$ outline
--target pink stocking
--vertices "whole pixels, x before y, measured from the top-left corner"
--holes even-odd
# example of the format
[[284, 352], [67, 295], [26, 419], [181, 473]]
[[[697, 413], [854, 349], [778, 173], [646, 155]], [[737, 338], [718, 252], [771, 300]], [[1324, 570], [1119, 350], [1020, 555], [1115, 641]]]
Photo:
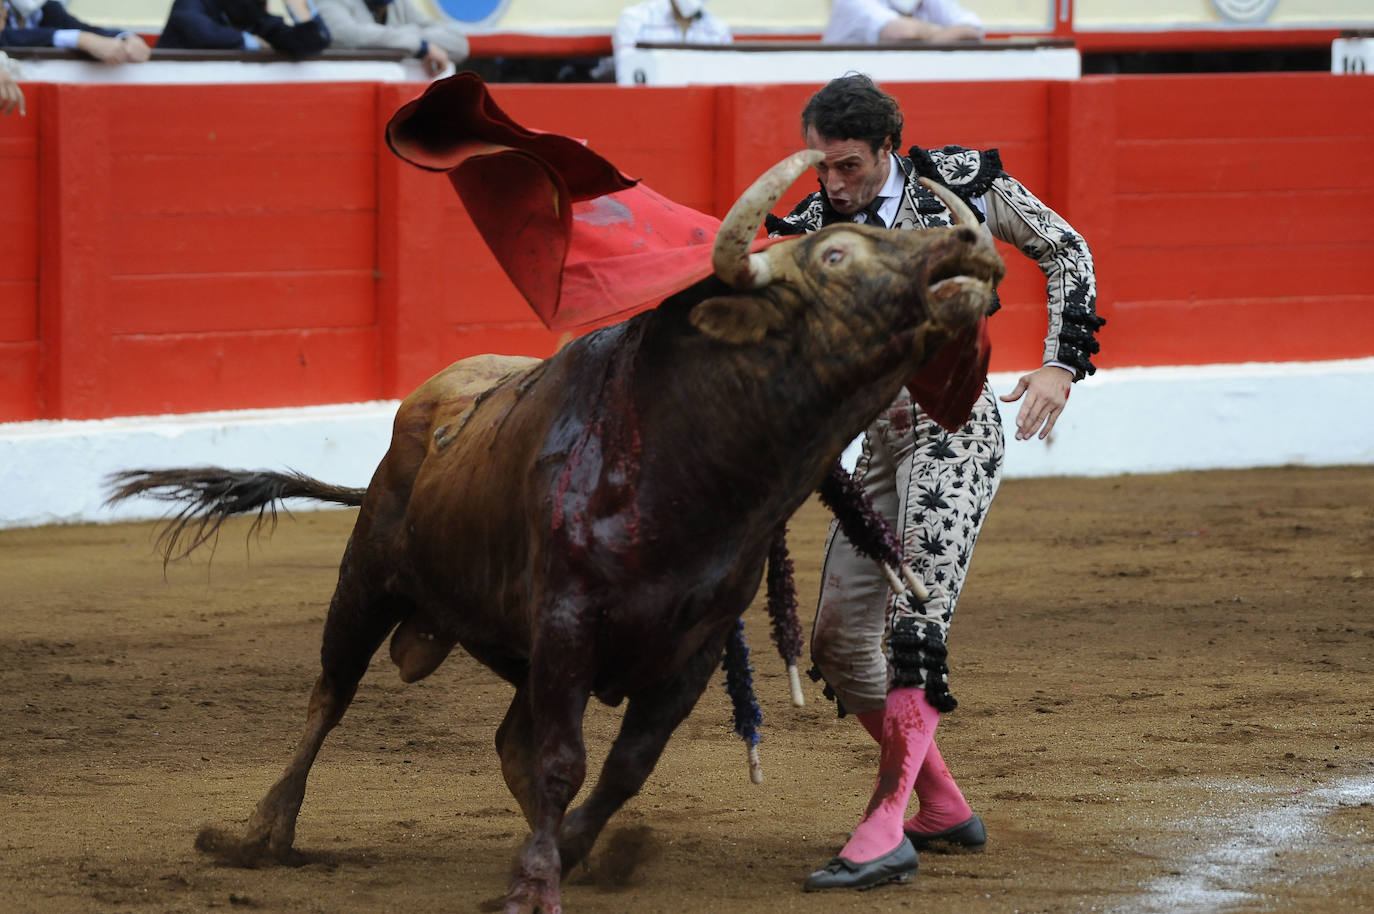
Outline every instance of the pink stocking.
[[932, 741], [940, 713], [927, 701], [924, 690], [913, 688], [901, 688], [888, 693], [881, 734], [879, 776], [863, 818], [839, 855], [855, 863], [868, 862], [894, 850], [902, 839], [903, 818], [919, 772]]
[[918, 814], [905, 823], [906, 830], [929, 833], [941, 831], [969, 820], [973, 813], [947, 768], [933, 739], [915, 782], [915, 790], [919, 803]]
[[883, 724], [886, 708], [880, 710], [859, 713], [857, 717], [864, 728], [875, 741], [881, 745]]

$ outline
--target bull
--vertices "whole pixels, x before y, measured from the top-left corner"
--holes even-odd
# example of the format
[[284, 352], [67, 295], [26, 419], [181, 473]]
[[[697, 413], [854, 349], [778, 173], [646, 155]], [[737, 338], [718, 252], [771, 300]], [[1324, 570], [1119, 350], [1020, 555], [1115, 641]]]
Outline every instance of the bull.
[[[403, 681], [430, 675], [457, 644], [514, 686], [514, 697], [494, 737], [503, 775], [530, 828], [504, 905], [507, 914], [560, 912], [560, 877], [587, 855], [608, 820], [646, 781], [671, 735], [702, 695], [730, 633], [758, 589], [772, 536], [821, 484], [845, 447], [946, 340], [983, 317], [1004, 267], [967, 208], [947, 190], [932, 185], [958, 216], [951, 228], [901, 232], [848, 223], [749, 252], [764, 215], [820, 153], [802, 152], [781, 161], [740, 197], [717, 232], [711, 276], [629, 320], [578, 338], [544, 361], [483, 355], [455, 363], [419, 386], [398, 408], [390, 447], [365, 490], [332, 487], [304, 475], [215, 469], [133, 470], [118, 475], [112, 500], [142, 493], [186, 503], [164, 534], [202, 542], [224, 517], [296, 497], [360, 506], [324, 626], [320, 673], [310, 696], [305, 729], [284, 773], [259, 802], [233, 852], [256, 860], [289, 856], [309, 773], [326, 736], [344, 715], [370, 659], [386, 638]], [[590, 696], [626, 710], [597, 782], [580, 807], [567, 811], [586, 774], [582, 721]]]

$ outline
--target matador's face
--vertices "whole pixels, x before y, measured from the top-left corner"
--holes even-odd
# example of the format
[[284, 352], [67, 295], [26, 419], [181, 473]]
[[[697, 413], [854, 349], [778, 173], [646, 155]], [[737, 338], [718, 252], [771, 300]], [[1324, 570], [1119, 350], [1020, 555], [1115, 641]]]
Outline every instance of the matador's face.
[[887, 181], [891, 165], [891, 138], [886, 139], [876, 154], [866, 140], [854, 139], [835, 139], [823, 136], [811, 125], [804, 134], [808, 148], [822, 152], [825, 158], [814, 167], [832, 207], [841, 215], [852, 216], [870, 204]]

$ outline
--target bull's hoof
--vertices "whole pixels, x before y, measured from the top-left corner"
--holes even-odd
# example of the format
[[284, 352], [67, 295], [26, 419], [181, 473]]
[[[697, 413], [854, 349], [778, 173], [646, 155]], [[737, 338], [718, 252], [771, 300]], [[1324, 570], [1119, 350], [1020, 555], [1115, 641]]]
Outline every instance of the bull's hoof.
[[562, 914], [562, 910], [558, 883], [549, 884], [541, 880], [531, 879], [523, 879], [516, 882], [507, 896], [503, 914]]
[[251, 841], [238, 838], [219, 829], [207, 826], [200, 831], [194, 843], [195, 849], [210, 856], [219, 864], [244, 868], [255, 868], [275, 865], [298, 866], [308, 862], [307, 857], [289, 846], [282, 848], [273, 848], [268, 840]]

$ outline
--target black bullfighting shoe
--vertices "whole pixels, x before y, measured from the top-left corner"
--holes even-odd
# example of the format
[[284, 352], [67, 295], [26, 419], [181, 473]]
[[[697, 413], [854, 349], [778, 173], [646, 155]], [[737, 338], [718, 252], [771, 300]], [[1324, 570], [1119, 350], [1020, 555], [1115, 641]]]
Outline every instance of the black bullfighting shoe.
[[892, 882], [905, 882], [909, 877], [917, 872], [919, 860], [916, 850], [905, 836], [894, 850], [869, 862], [857, 863], [838, 856], [830, 860], [824, 867], [809, 874], [803, 885], [805, 891], [841, 888], [864, 890]]
[[920, 832], [912, 830], [905, 830], [905, 834], [915, 848], [940, 853], [981, 853], [986, 846], [987, 838], [984, 825], [980, 817], [975, 813], [965, 821], [949, 828], [934, 832]]

